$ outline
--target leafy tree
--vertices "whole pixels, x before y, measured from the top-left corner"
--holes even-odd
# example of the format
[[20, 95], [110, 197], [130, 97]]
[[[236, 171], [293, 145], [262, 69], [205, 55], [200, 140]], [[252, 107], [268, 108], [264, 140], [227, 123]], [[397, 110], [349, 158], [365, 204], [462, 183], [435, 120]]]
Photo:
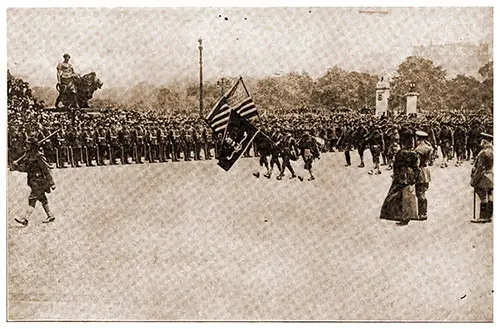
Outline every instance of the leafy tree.
[[493, 84], [494, 76], [493, 65], [493, 61], [489, 61], [489, 62], [480, 68], [478, 72], [484, 79], [481, 84], [480, 91], [481, 95], [480, 96], [482, 104], [483, 104], [488, 108], [492, 107], [493, 101]]
[[454, 109], [476, 109], [480, 107], [481, 103], [481, 83], [477, 80], [471, 76], [457, 75], [455, 78], [446, 82], [447, 86], [446, 102], [447, 108]]
[[438, 110], [444, 107], [446, 102], [446, 71], [440, 66], [435, 66], [432, 61], [424, 58], [414, 56], [410, 56], [398, 66], [397, 75], [393, 81], [391, 94], [393, 95], [391, 107], [396, 108], [400, 107], [402, 102], [406, 102], [406, 94], [410, 89], [410, 84], [413, 83], [416, 85], [416, 90], [420, 95], [418, 101], [418, 107], [429, 111]]
[[313, 88], [313, 81], [309, 74], [305, 72], [300, 73], [292, 72], [284, 76], [273, 76], [262, 79], [257, 82], [257, 89], [252, 95], [256, 104], [260, 108], [276, 111], [309, 107], [310, 103], [311, 95]]

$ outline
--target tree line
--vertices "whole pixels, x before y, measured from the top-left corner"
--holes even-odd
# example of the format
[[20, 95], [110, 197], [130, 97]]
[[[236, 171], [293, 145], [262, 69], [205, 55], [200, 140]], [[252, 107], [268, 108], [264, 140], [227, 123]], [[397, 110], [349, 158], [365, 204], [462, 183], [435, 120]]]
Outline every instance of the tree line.
[[[280, 113], [288, 111], [349, 110], [371, 109], [375, 107], [375, 89], [379, 77], [372, 74], [354, 71], [350, 72], [335, 66], [315, 80], [306, 72], [291, 72], [287, 74], [270, 76], [258, 79], [243, 77], [257, 107], [262, 111], [268, 111], [272, 113]], [[410, 83], [414, 83], [419, 94], [418, 107], [425, 111], [458, 110], [464, 109], [474, 111], [482, 107], [491, 108], [493, 103], [493, 61], [489, 62], [479, 69], [480, 81], [473, 76], [458, 75], [452, 78], [447, 78], [445, 69], [422, 57], [410, 56], [399, 65], [396, 74], [390, 78], [391, 86], [390, 108], [397, 111], [403, 110], [406, 102], [405, 94], [410, 90]], [[92, 107], [141, 109], [163, 113], [184, 113], [199, 110], [199, 82], [194, 82], [184, 86], [157, 86], [149, 84], [138, 84], [123, 94], [113, 96], [108, 94], [104, 97], [97, 95], [91, 102]], [[222, 94], [230, 88], [231, 84], [238, 77], [225, 77], [215, 81], [204, 81], [204, 101], [205, 113], [209, 111]], [[42, 90], [34, 88], [47, 104], [51, 104], [54, 99], [44, 99], [48, 97]]]

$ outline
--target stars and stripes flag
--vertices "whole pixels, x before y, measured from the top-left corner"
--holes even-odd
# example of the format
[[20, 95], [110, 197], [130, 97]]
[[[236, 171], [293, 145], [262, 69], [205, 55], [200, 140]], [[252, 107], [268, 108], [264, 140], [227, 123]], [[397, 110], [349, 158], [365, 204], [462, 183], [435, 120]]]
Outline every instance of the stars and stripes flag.
[[227, 125], [231, 111], [232, 109], [238, 114], [245, 119], [252, 121], [253, 118], [258, 117], [258, 113], [254, 103], [241, 77], [240, 77], [237, 82], [233, 85], [231, 89], [222, 96], [211, 111], [205, 118], [212, 129], [217, 133], [223, 132]]

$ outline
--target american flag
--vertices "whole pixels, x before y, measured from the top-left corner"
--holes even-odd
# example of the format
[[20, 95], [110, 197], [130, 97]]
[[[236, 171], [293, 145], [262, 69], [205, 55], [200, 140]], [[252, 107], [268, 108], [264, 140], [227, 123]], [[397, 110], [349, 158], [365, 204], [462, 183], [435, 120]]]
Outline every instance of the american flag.
[[211, 128], [217, 133], [224, 131], [229, 119], [229, 116], [232, 110], [236, 111], [240, 116], [248, 120], [258, 116], [258, 113], [254, 103], [244, 84], [243, 79], [240, 77], [230, 90], [223, 96], [221, 97], [212, 110], [206, 117], [206, 119]]

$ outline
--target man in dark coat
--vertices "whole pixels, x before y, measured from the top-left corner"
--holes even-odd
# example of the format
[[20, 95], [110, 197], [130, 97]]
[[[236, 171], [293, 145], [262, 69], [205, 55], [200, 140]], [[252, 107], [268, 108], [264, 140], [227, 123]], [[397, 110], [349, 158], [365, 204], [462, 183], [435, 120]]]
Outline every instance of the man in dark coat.
[[433, 149], [431, 145], [427, 142], [428, 134], [423, 131], [416, 131], [416, 137], [417, 145], [415, 149], [419, 157], [419, 162], [418, 173], [415, 186], [416, 195], [418, 203], [418, 220], [427, 220], [427, 206], [426, 191], [428, 190], [431, 179], [430, 172], [428, 166], [430, 162], [433, 153]]
[[34, 210], [37, 201], [40, 201], [46, 213], [47, 217], [44, 223], [54, 222], [55, 218], [50, 210], [47, 198], [45, 194], [56, 188], [50, 167], [44, 155], [40, 152], [38, 143], [35, 138], [29, 137], [27, 143], [27, 151], [22, 158], [13, 162], [14, 168], [23, 172], [27, 172], [27, 185], [31, 188], [31, 192], [28, 198], [28, 207], [25, 213], [20, 219], [16, 218], [14, 220], [24, 226], [28, 225], [28, 221]]
[[474, 167], [471, 174], [471, 181], [470, 185], [474, 188], [474, 192], [480, 197], [480, 217], [471, 221], [475, 223], [486, 223], [492, 221], [493, 211], [493, 147], [492, 143], [493, 139], [492, 135], [486, 133], [482, 133], [481, 146], [482, 149], [475, 160]]

